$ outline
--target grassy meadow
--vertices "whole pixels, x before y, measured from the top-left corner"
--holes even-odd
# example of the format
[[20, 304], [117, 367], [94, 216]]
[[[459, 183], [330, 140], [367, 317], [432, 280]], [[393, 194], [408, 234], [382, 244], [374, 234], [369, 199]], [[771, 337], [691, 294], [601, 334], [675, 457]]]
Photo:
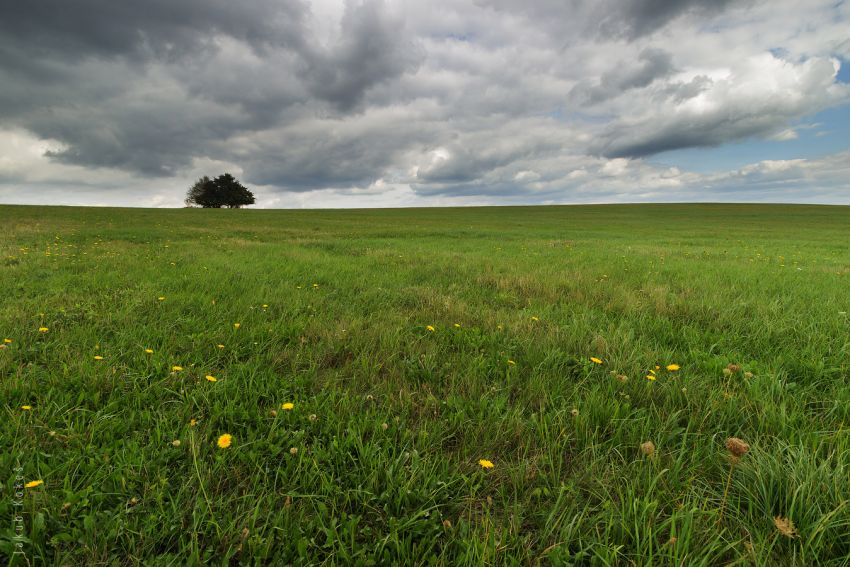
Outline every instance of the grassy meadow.
[[[307, 211], [0, 207], [0, 383], [3, 498], [0, 502], [0, 558], [13, 565], [755, 565], [850, 566], [850, 207], [731, 205], [614, 205], [563, 207]], [[725, 445], [732, 436], [749, 445], [736, 456]]]

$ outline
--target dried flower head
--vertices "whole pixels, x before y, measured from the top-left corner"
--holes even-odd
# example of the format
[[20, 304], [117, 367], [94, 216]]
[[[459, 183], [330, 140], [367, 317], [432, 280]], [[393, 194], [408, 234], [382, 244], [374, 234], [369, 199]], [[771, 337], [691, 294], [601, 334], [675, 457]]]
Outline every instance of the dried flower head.
[[617, 374], [615, 377], [616, 379], [622, 383], [624, 383], [628, 381], [628, 376], [627, 376], [623, 374]]
[[656, 448], [652, 441], [646, 441], [640, 445], [640, 449], [642, 453], [650, 457], [654, 455]]
[[577, 408], [573, 408], [570, 413], [574, 417], [578, 417], [579, 415], [579, 411]]
[[729, 437], [726, 441], [725, 445], [727, 449], [734, 457], [739, 458], [746, 454], [749, 451], [750, 447], [748, 444], [739, 438], [733, 437]]
[[791, 518], [784, 518], [780, 516], [776, 516], [773, 521], [778, 531], [783, 535], [787, 537], [792, 538], [799, 536]]
[[298, 448], [296, 447], [291, 447], [289, 451], [292, 456], [293, 456], [297, 455], [298, 451]]
[[740, 371], [741, 369], [740, 365], [733, 363], [731, 363], [727, 365], [727, 369], [732, 373], [736, 373]]

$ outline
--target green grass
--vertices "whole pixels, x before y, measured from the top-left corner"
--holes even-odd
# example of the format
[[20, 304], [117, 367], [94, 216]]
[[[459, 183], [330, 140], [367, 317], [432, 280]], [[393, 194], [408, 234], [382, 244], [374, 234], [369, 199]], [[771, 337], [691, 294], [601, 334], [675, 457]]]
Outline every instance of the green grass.
[[[850, 258], [849, 207], [724, 205], [611, 206], [332, 211], [154, 210], [0, 207], [0, 334], [13, 340], [0, 353], [2, 498], [0, 552], [7, 559], [15, 548], [14, 514], [24, 517], [23, 549], [34, 565], [422, 564], [461, 565], [850, 565]], [[734, 466], [725, 503], [724, 494], [732, 463], [723, 443], [730, 435], [744, 439], [752, 449]], [[14, 503], [17, 466], [24, 480], [44, 480]], [[793, 520], [798, 536], [782, 535], [773, 523], [777, 515]], [[227, 450], [215, 445], [224, 432], [234, 437]], [[651, 458], [639, 450], [645, 440], [657, 447]]]

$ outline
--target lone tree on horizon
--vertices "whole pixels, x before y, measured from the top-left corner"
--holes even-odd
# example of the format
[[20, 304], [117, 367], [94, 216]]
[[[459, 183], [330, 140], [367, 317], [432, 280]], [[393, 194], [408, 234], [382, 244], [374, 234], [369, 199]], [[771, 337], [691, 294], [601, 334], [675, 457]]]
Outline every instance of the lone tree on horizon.
[[256, 203], [253, 193], [240, 183], [235, 177], [228, 173], [224, 173], [213, 180], [205, 176], [196, 181], [187, 193], [185, 203], [189, 206], [199, 206], [205, 208], [239, 208], [245, 205], [250, 205]]

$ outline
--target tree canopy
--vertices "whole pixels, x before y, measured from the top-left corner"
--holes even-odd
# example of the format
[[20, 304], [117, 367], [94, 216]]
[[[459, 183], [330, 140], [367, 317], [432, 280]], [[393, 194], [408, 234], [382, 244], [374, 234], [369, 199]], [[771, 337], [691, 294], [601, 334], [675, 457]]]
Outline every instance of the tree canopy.
[[255, 203], [255, 198], [252, 192], [229, 173], [225, 173], [213, 179], [205, 176], [194, 183], [187, 193], [185, 203], [190, 206], [199, 206], [205, 208], [237, 208]]

